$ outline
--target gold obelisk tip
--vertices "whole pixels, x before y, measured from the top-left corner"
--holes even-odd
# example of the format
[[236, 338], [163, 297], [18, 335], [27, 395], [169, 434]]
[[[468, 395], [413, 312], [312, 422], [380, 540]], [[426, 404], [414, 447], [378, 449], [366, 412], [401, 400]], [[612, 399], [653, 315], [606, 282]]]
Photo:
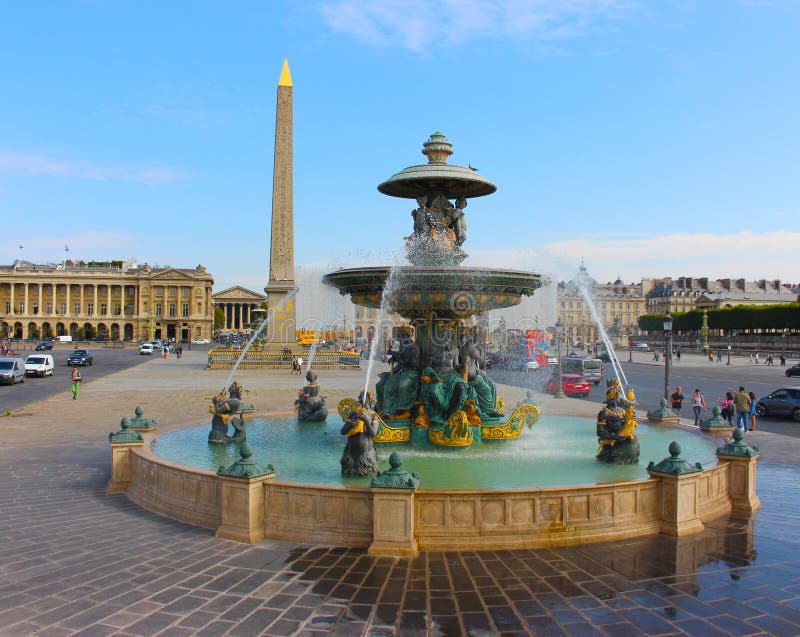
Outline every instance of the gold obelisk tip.
[[292, 87], [292, 81], [288, 63], [288, 59], [285, 59], [283, 65], [281, 73], [279, 82], [279, 86], [285, 86]]

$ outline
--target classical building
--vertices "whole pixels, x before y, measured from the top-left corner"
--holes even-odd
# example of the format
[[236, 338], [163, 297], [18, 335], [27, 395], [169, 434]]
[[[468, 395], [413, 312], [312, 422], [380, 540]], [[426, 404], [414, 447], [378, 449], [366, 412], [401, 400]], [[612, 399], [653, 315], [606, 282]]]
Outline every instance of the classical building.
[[697, 308], [716, 308], [740, 305], [765, 305], [794, 302], [797, 298], [789, 286], [785, 285], [779, 280], [771, 280], [747, 281], [743, 278], [735, 279], [728, 278], [715, 280], [707, 278], [681, 277], [673, 278], [668, 277], [661, 279], [643, 279], [647, 303], [647, 313], [656, 314], [685, 312]]
[[387, 349], [394, 343], [406, 337], [413, 335], [413, 330], [406, 319], [396, 314], [387, 314], [378, 322], [380, 309], [360, 306], [355, 306], [354, 313], [354, 335], [358, 342], [365, 338], [368, 343], [376, 338], [376, 351], [382, 351]]
[[215, 307], [219, 307], [223, 311], [224, 321], [222, 331], [249, 331], [254, 322], [263, 320], [265, 312], [262, 308], [267, 299], [265, 295], [240, 286], [234, 286], [213, 294], [212, 300]]
[[183, 341], [211, 337], [213, 320], [212, 292], [213, 278], [201, 265], [193, 269], [141, 266], [119, 262], [102, 264], [74, 265], [69, 262], [57, 265], [37, 265], [25, 262], [18, 262], [12, 265], [0, 266], [0, 336], [7, 338], [42, 338], [50, 336], [70, 335], [74, 338], [142, 341], [154, 338], [168, 338]]
[[[625, 283], [620, 279], [610, 283], [601, 284], [584, 274], [590, 290], [590, 295], [599, 319], [616, 345], [626, 345], [629, 337], [639, 335], [638, 318], [645, 313], [646, 304], [641, 283]], [[581, 343], [584, 347], [601, 341], [595, 318], [575, 283], [571, 281], [558, 283], [556, 304], [558, 317], [565, 326], [566, 335], [570, 343]]]

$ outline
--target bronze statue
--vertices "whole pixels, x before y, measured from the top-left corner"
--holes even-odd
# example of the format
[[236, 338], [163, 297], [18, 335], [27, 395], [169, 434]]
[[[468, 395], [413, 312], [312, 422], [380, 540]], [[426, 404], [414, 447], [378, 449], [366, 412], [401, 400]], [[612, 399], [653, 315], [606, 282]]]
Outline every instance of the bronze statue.
[[411, 409], [417, 400], [419, 380], [419, 360], [418, 351], [415, 344], [407, 343], [402, 346], [399, 353], [392, 352], [390, 372], [382, 372], [376, 384], [376, 394], [377, 398], [375, 408], [377, 412], [390, 417], [409, 417]]
[[634, 431], [637, 425], [634, 413], [636, 403], [633, 389], [629, 388], [625, 396], [618, 379], [609, 379], [607, 383], [607, 389], [604, 408], [598, 413], [597, 428], [597, 433], [599, 445], [597, 459], [608, 463], [619, 464], [637, 464], [640, 450]]
[[467, 396], [467, 380], [454, 367], [458, 354], [452, 343], [452, 330], [443, 330], [437, 339], [432, 339], [431, 344], [430, 362], [421, 372], [420, 398], [427, 406], [431, 423], [443, 424], [456, 410], [463, 410]]
[[[216, 444], [227, 444], [243, 442], [246, 440], [246, 431], [243, 415], [244, 411], [252, 411], [254, 406], [241, 402], [242, 388], [240, 384], [234, 381], [228, 389], [227, 394], [225, 389], [221, 390], [212, 400], [208, 411], [213, 414], [208, 442]], [[233, 426], [234, 434], [228, 437], [228, 425]]]
[[373, 409], [375, 397], [371, 391], [367, 391], [365, 395], [362, 391], [359, 397], [359, 407], [350, 412], [341, 430], [341, 434], [347, 436], [347, 442], [341, 460], [341, 471], [343, 476], [354, 477], [376, 474], [378, 470], [376, 453], [372, 440], [378, 432], [378, 419]]
[[320, 386], [317, 382], [317, 374], [312, 370], [308, 370], [306, 374], [307, 383], [302, 389], [298, 390], [298, 397], [295, 401], [295, 407], [298, 413], [298, 420], [305, 422], [318, 422], [323, 421], [327, 418], [328, 410], [326, 404], [326, 397], [319, 394]]
[[475, 326], [472, 330], [466, 330], [460, 338], [459, 357], [459, 370], [467, 381], [470, 397], [474, 401], [478, 413], [482, 419], [499, 417], [502, 415], [496, 411], [497, 393], [495, 382], [484, 372], [485, 358], [483, 343], [485, 337], [483, 329], [479, 326]]

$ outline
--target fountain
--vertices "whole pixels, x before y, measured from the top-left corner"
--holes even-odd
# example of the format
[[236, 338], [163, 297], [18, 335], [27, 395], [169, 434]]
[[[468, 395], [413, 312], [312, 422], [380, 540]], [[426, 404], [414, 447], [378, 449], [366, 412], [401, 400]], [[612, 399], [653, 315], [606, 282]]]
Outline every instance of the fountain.
[[317, 373], [310, 369], [306, 373], [307, 384], [302, 389], [298, 390], [298, 397], [295, 401], [295, 406], [298, 412], [298, 420], [302, 422], [318, 422], [323, 421], [327, 418], [328, 412], [326, 401], [326, 397], [319, 394], [320, 386], [317, 382]]
[[[212, 415], [211, 430], [208, 436], [208, 443], [219, 444], [242, 443], [246, 441], [246, 432], [243, 412], [253, 411], [255, 407], [241, 401], [242, 388], [240, 384], [234, 381], [227, 390], [227, 397], [224, 389], [211, 399], [212, 401], [209, 407], [209, 411]], [[228, 425], [233, 426], [233, 435], [228, 435]]]
[[[469, 322], [486, 311], [518, 305], [524, 295], [531, 295], [543, 283], [540, 274], [510, 270], [462, 267], [460, 263], [468, 256], [461, 247], [466, 242], [467, 224], [464, 211], [470, 198], [491, 195], [497, 187], [471, 168], [446, 163], [453, 145], [438, 131], [422, 146], [429, 163], [406, 168], [377, 187], [382, 194], [416, 201], [417, 207], [412, 210], [413, 230], [406, 238], [407, 266], [344, 269], [325, 275], [323, 282], [350, 296], [353, 303], [396, 313], [408, 319], [414, 328], [414, 339], [404, 343], [390, 372], [383, 375], [376, 385], [378, 429], [374, 442], [406, 442], [463, 448], [484, 440], [513, 439], [519, 437], [523, 424], [532, 425], [540, 414], [534, 405], [521, 405], [507, 418], [494, 383], [484, 372], [484, 331]], [[356, 405], [354, 399], [345, 399], [338, 408], [344, 419]]]

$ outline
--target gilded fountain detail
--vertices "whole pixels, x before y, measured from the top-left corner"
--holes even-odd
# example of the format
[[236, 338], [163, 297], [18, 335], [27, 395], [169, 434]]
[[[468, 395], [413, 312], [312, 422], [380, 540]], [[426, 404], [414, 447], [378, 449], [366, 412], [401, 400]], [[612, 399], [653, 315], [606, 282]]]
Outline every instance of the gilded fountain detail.
[[[497, 188], [473, 168], [447, 164], [453, 145], [440, 133], [433, 133], [421, 152], [428, 157], [428, 164], [408, 167], [377, 186], [381, 194], [415, 200], [417, 205], [412, 211], [413, 232], [404, 239], [409, 266], [343, 269], [326, 275], [322, 281], [349, 295], [353, 303], [367, 307], [388, 309], [410, 320], [415, 335], [402, 341], [399, 351], [391, 352], [391, 371], [382, 373], [375, 387], [378, 429], [373, 442], [397, 442], [428, 443], [451, 447], [467, 447], [478, 441], [519, 438], [523, 426], [533, 426], [540, 414], [534, 404], [520, 404], [508, 418], [493, 381], [485, 374], [485, 331], [475, 319], [488, 310], [513, 306], [542, 285], [542, 276], [528, 272], [460, 266], [467, 255], [462, 248], [467, 236], [466, 206], [468, 198], [489, 195]], [[344, 399], [337, 408], [344, 419], [359, 406], [354, 399]]]

